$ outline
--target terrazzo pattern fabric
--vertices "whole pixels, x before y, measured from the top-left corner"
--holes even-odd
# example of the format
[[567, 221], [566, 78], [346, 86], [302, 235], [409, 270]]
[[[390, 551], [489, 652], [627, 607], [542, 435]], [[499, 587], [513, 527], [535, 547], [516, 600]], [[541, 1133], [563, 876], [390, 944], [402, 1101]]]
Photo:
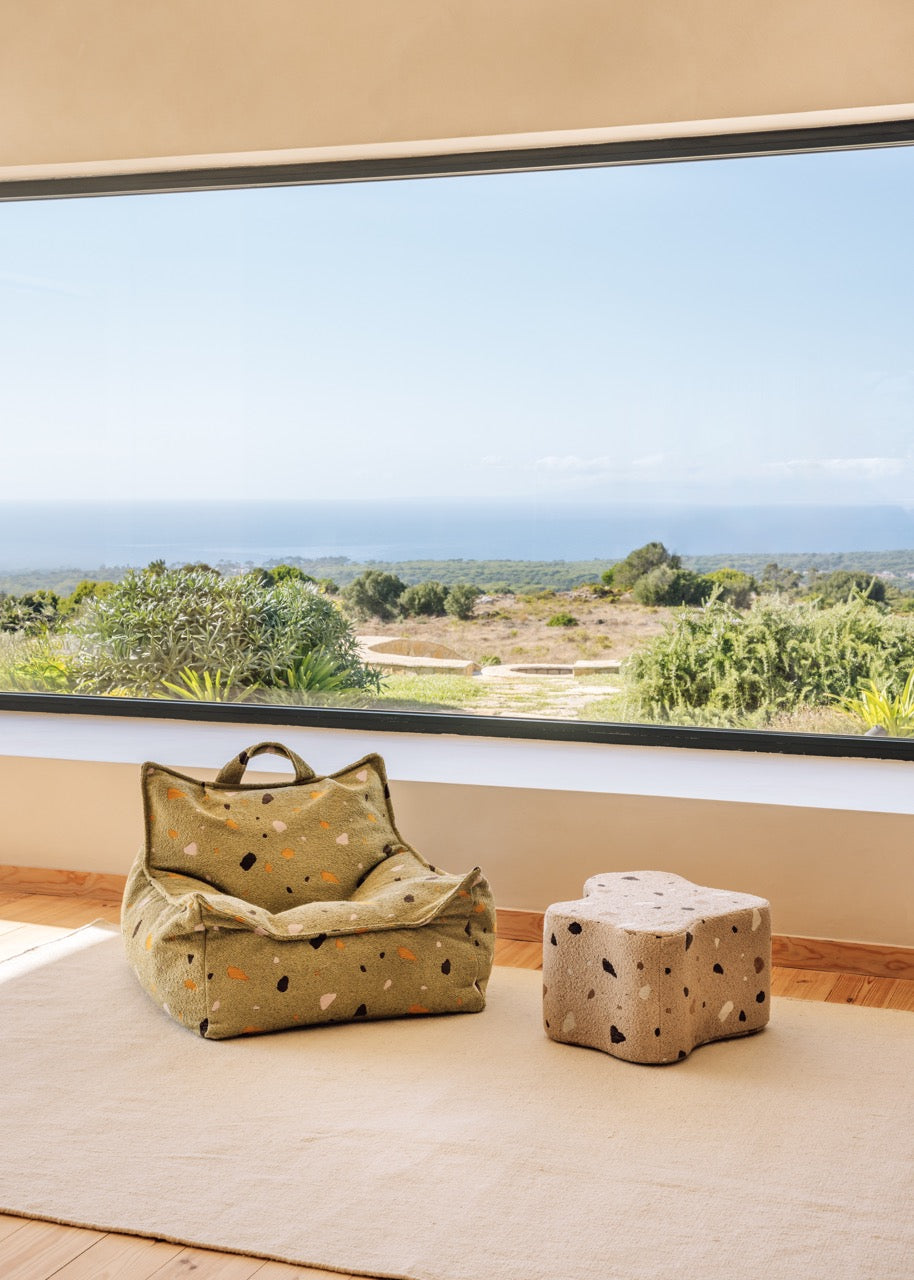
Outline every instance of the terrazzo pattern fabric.
[[[383, 760], [370, 755], [333, 775], [318, 777], [296, 756], [277, 744], [260, 744], [231, 761], [215, 782], [201, 782], [151, 762], [143, 766], [142, 780], [147, 836], [128, 879], [121, 918], [128, 959], [144, 988], [168, 1015], [206, 1038], [218, 1039], [319, 1023], [482, 1010], [494, 953], [494, 901], [479, 867], [463, 875], [449, 875], [430, 865], [401, 838], [396, 828]], [[274, 749], [294, 761], [296, 780], [267, 786], [239, 781], [249, 758]]]
[[549, 906], [544, 921], [543, 1014], [546, 1034], [555, 1041], [593, 1047], [631, 1062], [660, 1064], [683, 1060], [697, 1045], [756, 1032], [769, 1021], [771, 950], [769, 902], [751, 895], [701, 887], [668, 872], [603, 873], [586, 880], [583, 899]]

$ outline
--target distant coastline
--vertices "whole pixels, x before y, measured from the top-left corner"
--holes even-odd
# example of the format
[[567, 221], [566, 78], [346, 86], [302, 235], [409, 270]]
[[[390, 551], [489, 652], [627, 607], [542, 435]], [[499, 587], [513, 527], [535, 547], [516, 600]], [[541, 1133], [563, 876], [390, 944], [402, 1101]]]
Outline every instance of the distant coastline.
[[699, 572], [727, 565], [757, 574], [771, 561], [803, 571], [851, 568], [893, 576], [904, 586], [914, 569], [914, 510], [898, 506], [726, 505], [706, 506], [474, 500], [329, 501], [0, 502], [0, 590], [21, 590], [88, 577], [115, 577], [160, 558], [170, 565], [201, 561], [232, 571], [248, 566], [290, 561], [317, 577], [330, 577], [342, 585], [367, 567], [383, 564], [406, 580], [470, 581], [563, 588], [596, 578], [605, 567], [648, 541], [659, 540]]
[[[317, 580], [329, 579], [342, 588], [369, 568], [394, 573], [408, 584], [435, 580], [447, 585], [467, 581], [496, 592], [505, 588], [517, 592], [544, 590], [567, 591], [596, 580], [616, 557], [580, 561], [568, 560], [476, 560], [464, 559], [385, 561], [355, 561], [343, 556], [310, 559], [290, 556], [267, 558], [256, 563], [268, 568], [277, 563], [292, 563]], [[844, 568], [881, 576], [901, 591], [914, 591], [914, 549], [889, 551], [773, 554], [721, 554], [682, 558], [685, 566], [703, 574], [725, 566], [740, 569], [760, 579], [766, 566], [773, 561], [800, 574], [827, 574]], [[103, 565], [20, 570], [14, 573], [0, 571], [0, 592], [15, 595], [39, 589], [51, 589], [62, 595], [70, 594], [81, 580], [119, 580], [133, 565]], [[211, 566], [229, 575], [254, 566], [254, 561], [220, 561]]]

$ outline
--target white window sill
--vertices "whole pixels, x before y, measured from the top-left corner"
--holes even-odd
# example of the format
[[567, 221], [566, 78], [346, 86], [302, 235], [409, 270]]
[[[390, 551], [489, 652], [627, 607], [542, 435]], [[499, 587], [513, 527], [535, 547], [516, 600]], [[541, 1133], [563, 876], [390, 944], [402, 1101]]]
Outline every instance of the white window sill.
[[[179, 768], [217, 769], [242, 748], [262, 740], [282, 740], [301, 754], [318, 773], [329, 773], [372, 751], [384, 756], [390, 777], [396, 781], [664, 797], [883, 813], [914, 814], [914, 762], [781, 755], [761, 753], [379, 732], [285, 726], [230, 725], [196, 721], [0, 712], [0, 757], [64, 760], [136, 765], [150, 759]], [[284, 767], [264, 756], [253, 763], [262, 771]]]

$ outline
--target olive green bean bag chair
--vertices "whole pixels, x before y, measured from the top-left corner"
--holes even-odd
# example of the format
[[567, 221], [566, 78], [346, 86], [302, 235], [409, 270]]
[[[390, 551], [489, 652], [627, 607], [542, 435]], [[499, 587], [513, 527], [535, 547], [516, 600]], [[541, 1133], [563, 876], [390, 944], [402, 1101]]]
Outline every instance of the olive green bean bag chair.
[[[429, 864], [401, 838], [396, 828], [383, 760], [373, 754], [332, 775], [318, 778], [299, 757], [278, 743], [262, 743], [233, 758], [212, 782], [202, 782], [149, 762], [142, 773], [147, 840], [129, 876], [121, 916], [128, 958], [144, 988], [168, 1015], [204, 1037], [217, 1039], [314, 1024], [414, 1015], [481, 1011], [494, 954], [494, 902], [479, 867], [464, 875], [447, 875]], [[241, 782], [249, 758], [267, 751], [283, 755], [295, 766], [295, 780], [268, 785]]]

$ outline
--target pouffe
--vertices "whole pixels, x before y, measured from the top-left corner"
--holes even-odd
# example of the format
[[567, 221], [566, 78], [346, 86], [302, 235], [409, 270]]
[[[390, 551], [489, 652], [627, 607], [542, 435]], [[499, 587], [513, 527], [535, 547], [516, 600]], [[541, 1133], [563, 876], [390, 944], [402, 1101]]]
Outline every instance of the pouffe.
[[543, 960], [543, 1012], [546, 1035], [559, 1042], [592, 1047], [631, 1062], [659, 1064], [682, 1060], [699, 1044], [755, 1033], [769, 1021], [771, 949], [769, 902], [757, 896], [699, 886], [668, 872], [638, 871], [596, 875], [585, 882], [583, 899], [551, 905], [545, 914]]

